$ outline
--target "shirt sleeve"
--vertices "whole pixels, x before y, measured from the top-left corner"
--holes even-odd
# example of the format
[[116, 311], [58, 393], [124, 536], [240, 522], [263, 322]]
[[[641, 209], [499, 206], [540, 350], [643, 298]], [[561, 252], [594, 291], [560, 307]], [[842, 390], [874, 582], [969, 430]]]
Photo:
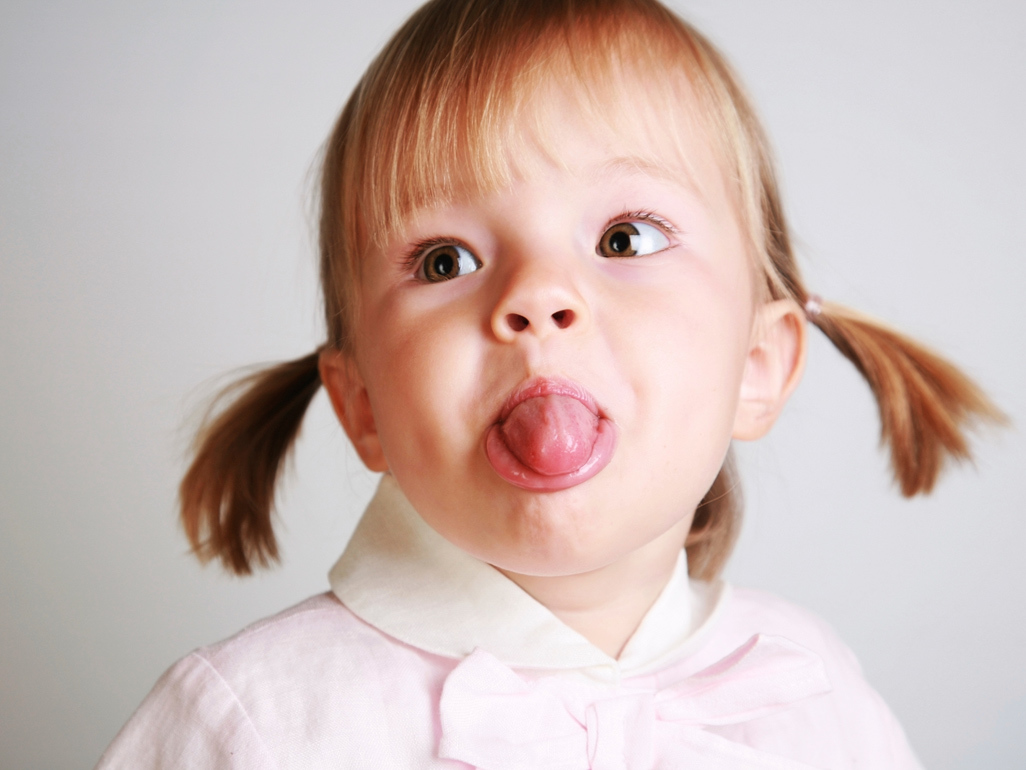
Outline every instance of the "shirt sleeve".
[[271, 770], [277, 767], [239, 699], [214, 667], [200, 654], [192, 653], [171, 667], [160, 679], [102, 756], [95, 770], [164, 770], [191, 768], [245, 768], [249, 770]]

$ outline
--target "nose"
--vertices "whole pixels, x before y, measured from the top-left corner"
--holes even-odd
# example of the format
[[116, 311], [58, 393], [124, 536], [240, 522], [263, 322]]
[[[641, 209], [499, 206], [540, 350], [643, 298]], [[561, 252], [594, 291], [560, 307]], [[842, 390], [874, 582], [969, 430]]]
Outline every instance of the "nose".
[[540, 259], [528, 259], [512, 271], [493, 310], [491, 324], [494, 334], [500, 341], [512, 342], [526, 335], [542, 339], [555, 334], [581, 328], [588, 320], [587, 306], [566, 267], [547, 263]]

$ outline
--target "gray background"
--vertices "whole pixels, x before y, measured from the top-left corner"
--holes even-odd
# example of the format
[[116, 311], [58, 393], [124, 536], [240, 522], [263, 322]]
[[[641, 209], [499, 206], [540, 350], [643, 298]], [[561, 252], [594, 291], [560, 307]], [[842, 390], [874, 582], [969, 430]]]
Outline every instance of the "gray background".
[[[175, 521], [174, 498], [189, 438], [188, 419], [227, 369], [305, 354], [321, 341], [307, 195], [316, 151], [364, 65], [413, 6], [412, 2], [90, 2], [8, 2], [0, 6], [0, 727], [0, 766], [7, 768], [88, 768], [166, 666], [186, 652], [327, 587], [325, 576], [374, 486], [334, 425], [322, 394], [313, 406], [281, 504], [284, 567], [267, 575], [240, 581], [193, 563]], [[881, 316], [946, 351], [984, 384], [1019, 426], [1026, 422], [1024, 344], [1026, 157], [1026, 4], [695, 0], [679, 7], [726, 50], [750, 86], [778, 150], [784, 189], [811, 286], [827, 296]], [[750, 519], [728, 575], [738, 583], [770, 589], [822, 613], [856, 650], [870, 679], [898, 713], [924, 762], [932, 768], [1026, 768], [1026, 572], [1022, 433], [1015, 430], [981, 435], [976, 465], [950, 474], [931, 498], [904, 503], [893, 491], [877, 443], [875, 406], [852, 368], [815, 333], [806, 379], [771, 438], [743, 450]]]

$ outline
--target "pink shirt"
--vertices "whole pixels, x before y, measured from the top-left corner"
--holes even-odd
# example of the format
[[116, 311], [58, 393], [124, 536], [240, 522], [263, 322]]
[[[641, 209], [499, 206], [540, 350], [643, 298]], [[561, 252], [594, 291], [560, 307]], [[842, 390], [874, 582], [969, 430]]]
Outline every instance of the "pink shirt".
[[343, 556], [331, 571], [331, 591], [257, 623], [224, 642], [192, 652], [165, 673], [101, 758], [98, 768], [485, 768], [489, 770], [590, 770], [665, 768], [919, 768], [899, 725], [862, 676], [854, 656], [817, 617], [768, 595], [689, 580], [683, 552], [672, 578], [618, 658], [614, 660], [564, 624], [501, 573], [448, 543], [419, 518], [390, 476], [385, 476]]

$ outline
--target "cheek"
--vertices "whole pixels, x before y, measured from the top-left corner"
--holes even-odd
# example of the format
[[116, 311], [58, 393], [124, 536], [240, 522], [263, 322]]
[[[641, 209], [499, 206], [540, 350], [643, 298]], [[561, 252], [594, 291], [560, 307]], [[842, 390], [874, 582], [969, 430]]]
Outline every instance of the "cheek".
[[667, 285], [676, 288], [647, 295], [627, 309], [634, 322], [622, 325], [618, 343], [623, 353], [624, 369], [637, 396], [636, 430], [646, 433], [649, 450], [668, 471], [698, 470], [697, 466], [709, 465], [715, 472], [730, 441], [748, 345], [751, 304], [747, 296], [747, 285], [723, 276], [696, 270]]
[[394, 472], [402, 465], [421, 471], [434, 470], [436, 464], [449, 459], [450, 454], [440, 451], [443, 443], [465, 452], [470, 451], [474, 438], [461, 429], [468, 424], [466, 410], [481, 403], [467, 392], [480, 378], [476, 340], [466, 334], [467, 324], [455, 313], [425, 313], [414, 317], [398, 308], [385, 308], [373, 317], [365, 319], [366, 328], [374, 330], [366, 335], [361, 365], [385, 456]]

